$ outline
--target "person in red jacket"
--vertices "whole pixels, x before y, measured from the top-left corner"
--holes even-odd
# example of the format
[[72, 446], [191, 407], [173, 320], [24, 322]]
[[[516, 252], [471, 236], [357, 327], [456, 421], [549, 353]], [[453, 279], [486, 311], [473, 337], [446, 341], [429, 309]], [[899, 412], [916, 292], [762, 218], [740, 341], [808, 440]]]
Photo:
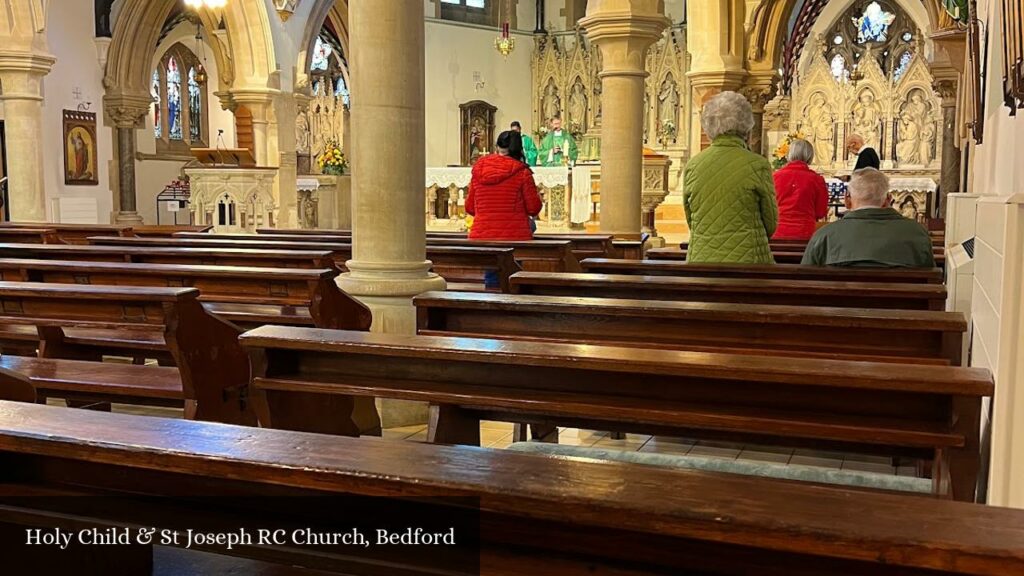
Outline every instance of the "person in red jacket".
[[809, 167], [814, 157], [814, 149], [809, 141], [802, 139], [794, 139], [790, 144], [787, 164], [773, 174], [779, 213], [779, 223], [772, 240], [809, 240], [816, 232], [816, 223], [827, 215], [829, 197], [826, 183], [823, 177]]
[[533, 236], [532, 218], [538, 215], [543, 206], [535, 184], [532, 169], [524, 162], [522, 141], [519, 133], [507, 131], [500, 134], [497, 140], [497, 152], [481, 157], [473, 167], [469, 192], [465, 205], [466, 212], [475, 218], [468, 238], [479, 240], [531, 240]]

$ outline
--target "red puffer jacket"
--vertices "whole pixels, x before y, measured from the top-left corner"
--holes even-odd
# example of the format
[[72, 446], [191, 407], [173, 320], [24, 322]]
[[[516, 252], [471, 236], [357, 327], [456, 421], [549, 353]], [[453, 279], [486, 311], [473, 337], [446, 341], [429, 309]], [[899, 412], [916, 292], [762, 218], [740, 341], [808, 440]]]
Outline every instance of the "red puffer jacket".
[[527, 165], [509, 157], [496, 154], [490, 154], [479, 159], [474, 166], [468, 197], [465, 204], [466, 212], [475, 217], [468, 237], [483, 240], [531, 240], [533, 235], [527, 217], [540, 214], [542, 203], [536, 188], [532, 172]]
[[779, 222], [773, 239], [809, 240], [816, 232], [816, 222], [824, 218], [828, 211], [829, 196], [825, 179], [803, 162], [793, 160], [777, 171], [773, 175], [779, 212]]

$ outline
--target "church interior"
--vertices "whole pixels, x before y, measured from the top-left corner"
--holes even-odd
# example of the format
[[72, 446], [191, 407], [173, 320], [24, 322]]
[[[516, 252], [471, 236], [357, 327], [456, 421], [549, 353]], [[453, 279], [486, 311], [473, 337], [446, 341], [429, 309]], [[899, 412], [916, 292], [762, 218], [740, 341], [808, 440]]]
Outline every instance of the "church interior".
[[[669, 575], [1024, 574], [1024, 390], [1024, 262], [1024, 0], [0, 0], [0, 542], [5, 574]], [[805, 237], [789, 237], [797, 183], [816, 194]], [[873, 265], [834, 263], [840, 252], [878, 249]], [[927, 266], [898, 263], [917, 241]]]

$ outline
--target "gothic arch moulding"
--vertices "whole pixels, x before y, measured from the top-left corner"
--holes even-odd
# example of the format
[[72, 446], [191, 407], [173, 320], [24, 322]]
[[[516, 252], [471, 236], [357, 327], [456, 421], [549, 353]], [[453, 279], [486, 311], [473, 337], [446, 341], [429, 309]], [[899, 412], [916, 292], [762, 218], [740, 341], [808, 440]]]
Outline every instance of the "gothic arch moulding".
[[[198, 16], [209, 37], [219, 72], [221, 92], [234, 88], [267, 88], [277, 67], [266, 4], [261, 0], [231, 0], [223, 10], [213, 11], [206, 9], [200, 10]], [[163, 25], [177, 4], [177, 0], [126, 0], [119, 10], [114, 27], [104, 82], [108, 101], [133, 104], [148, 108], [151, 69]]]
[[[348, 0], [317, 0], [308, 19], [300, 47], [296, 69], [296, 77], [295, 86], [296, 92], [308, 92], [310, 88], [310, 80], [308, 72], [311, 68], [315, 44], [323, 28], [327, 25], [336, 34], [345, 55], [350, 54], [350, 48], [348, 26]], [[346, 82], [349, 80], [346, 72]]]

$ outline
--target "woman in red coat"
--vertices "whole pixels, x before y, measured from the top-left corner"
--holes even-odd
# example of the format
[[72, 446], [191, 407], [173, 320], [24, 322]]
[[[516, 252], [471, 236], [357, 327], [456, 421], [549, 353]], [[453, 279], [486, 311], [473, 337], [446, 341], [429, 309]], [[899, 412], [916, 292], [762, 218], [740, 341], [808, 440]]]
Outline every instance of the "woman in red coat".
[[809, 167], [814, 157], [813, 147], [807, 140], [794, 139], [790, 144], [787, 164], [773, 174], [779, 213], [779, 223], [772, 240], [809, 240], [816, 231], [816, 223], [825, 217], [828, 211], [828, 190], [824, 178]]
[[465, 206], [466, 212], [475, 217], [468, 237], [479, 240], [531, 240], [533, 236], [532, 218], [539, 214], [542, 208], [542, 203], [535, 184], [532, 171], [523, 160], [523, 150], [521, 136], [513, 131], [505, 131], [497, 138], [497, 153], [484, 156], [477, 161], [473, 168], [469, 192]]

